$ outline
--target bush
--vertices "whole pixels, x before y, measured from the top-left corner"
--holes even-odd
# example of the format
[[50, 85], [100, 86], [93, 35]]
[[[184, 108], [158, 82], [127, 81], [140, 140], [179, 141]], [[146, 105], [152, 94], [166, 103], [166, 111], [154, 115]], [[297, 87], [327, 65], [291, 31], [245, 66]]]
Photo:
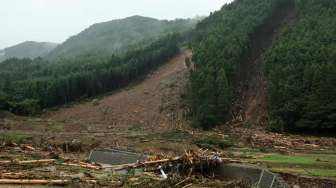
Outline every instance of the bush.
[[231, 140], [227, 140], [219, 136], [207, 136], [209, 137], [197, 139], [192, 142], [200, 147], [205, 148], [213, 148], [213, 146], [223, 149], [233, 146], [233, 142]]
[[20, 144], [24, 142], [25, 140], [31, 138], [28, 136], [16, 133], [6, 133], [4, 134], [0, 134], [0, 142], [3, 143], [3, 142], [8, 143], [13, 143]]
[[17, 113], [27, 115], [34, 115], [40, 112], [41, 108], [40, 109], [39, 101], [35, 99], [25, 99], [24, 101], [16, 103], [12, 103], [11, 107], [12, 106], [15, 110], [16, 108], [15, 113]]
[[168, 140], [175, 141], [179, 141], [191, 138], [191, 136], [188, 132], [181, 130], [173, 130], [171, 131], [162, 133], [160, 136], [162, 138]]

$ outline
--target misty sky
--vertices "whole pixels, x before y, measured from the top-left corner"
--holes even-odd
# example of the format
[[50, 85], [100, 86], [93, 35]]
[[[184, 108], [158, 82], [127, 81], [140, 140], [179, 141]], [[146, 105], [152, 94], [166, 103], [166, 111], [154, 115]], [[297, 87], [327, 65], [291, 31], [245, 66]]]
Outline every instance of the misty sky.
[[199, 15], [207, 15], [211, 12], [219, 9], [223, 5], [232, 0], [0, 0], [0, 49], [17, 44], [21, 42], [29, 40], [31, 41], [62, 42], [69, 37], [78, 33], [84, 29], [95, 23], [112, 20], [113, 19], [122, 18], [134, 15], [139, 15], [163, 19], [187, 18]]

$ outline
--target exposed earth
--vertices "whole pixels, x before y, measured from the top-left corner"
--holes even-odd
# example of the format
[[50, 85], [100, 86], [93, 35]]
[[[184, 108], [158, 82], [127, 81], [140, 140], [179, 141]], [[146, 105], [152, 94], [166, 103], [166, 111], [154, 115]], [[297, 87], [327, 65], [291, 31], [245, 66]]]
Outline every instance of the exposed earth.
[[56, 122], [62, 122], [77, 127], [81, 130], [86, 127], [92, 131], [97, 130], [101, 131], [109, 127], [118, 128], [116, 127], [126, 128], [133, 126], [154, 130], [159, 130], [175, 128], [182, 125], [183, 115], [179, 105], [180, 103], [179, 98], [186, 81], [185, 75], [187, 70], [184, 61], [186, 57], [191, 57], [191, 50], [185, 50], [185, 51], [155, 71], [145, 77], [143, 81], [139, 81], [139, 83], [134, 83], [128, 87], [112, 93], [112, 95], [93, 100], [89, 102], [80, 104], [52, 112], [43, 115], [43, 119], [47, 119]]

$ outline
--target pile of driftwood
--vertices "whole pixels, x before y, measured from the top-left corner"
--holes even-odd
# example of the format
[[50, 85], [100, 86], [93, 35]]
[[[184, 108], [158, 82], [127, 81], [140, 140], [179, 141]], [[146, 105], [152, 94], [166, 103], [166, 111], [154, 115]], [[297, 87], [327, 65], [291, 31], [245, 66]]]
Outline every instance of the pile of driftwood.
[[207, 153], [207, 150], [200, 150], [199, 152], [187, 151], [183, 155], [175, 157], [165, 157], [161, 155], [156, 156], [146, 161], [142, 162], [135, 162], [137, 163], [119, 165], [110, 167], [112, 170], [116, 171], [133, 169], [142, 168], [161, 168], [167, 166], [174, 167], [172, 166], [189, 167], [196, 167], [202, 165], [214, 166], [219, 164], [223, 162], [220, 153], [212, 152], [214, 153]]

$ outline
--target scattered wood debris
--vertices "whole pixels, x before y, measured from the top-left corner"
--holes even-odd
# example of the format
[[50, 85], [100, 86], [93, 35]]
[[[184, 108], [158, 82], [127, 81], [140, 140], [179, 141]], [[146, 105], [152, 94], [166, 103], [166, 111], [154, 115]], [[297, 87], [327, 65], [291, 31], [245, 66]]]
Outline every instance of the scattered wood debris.
[[162, 158], [162, 156], [159, 156], [159, 159], [155, 158], [151, 159], [147, 161], [121, 165], [112, 166], [113, 171], [119, 171], [128, 169], [145, 168], [152, 168], [157, 169], [161, 166], [187, 166], [195, 168], [196, 167], [200, 165], [206, 164], [209, 166], [215, 166], [223, 162], [222, 158], [220, 157], [220, 153], [216, 153], [214, 152], [210, 154], [209, 154], [202, 152], [197, 152], [189, 151], [182, 155], [177, 157]]
[[[180, 156], [169, 156], [160, 155], [154, 156], [143, 162], [113, 166], [110, 170], [97, 164], [85, 162], [73, 159], [66, 159], [62, 158], [54, 159], [45, 159], [29, 160], [25, 157], [23, 158], [13, 158], [19, 155], [14, 155], [6, 160], [0, 161], [0, 184], [23, 184], [38, 185], [67, 185], [72, 184], [74, 180], [82, 183], [91, 184], [95, 184], [100, 181], [98, 174], [110, 173], [118, 171], [142, 168], [148, 173], [152, 172], [151, 178], [154, 181], [160, 181], [169, 179], [175, 172], [168, 170], [170, 169], [179, 167], [183, 170], [189, 172], [188, 177], [190, 178], [194, 169], [200, 168], [202, 165], [208, 168], [214, 167], [220, 163], [231, 161], [228, 159], [222, 159], [220, 153], [213, 152], [209, 152], [206, 150], [202, 150], [195, 152], [189, 151]], [[187, 180], [174, 183], [182, 187], [192, 183], [187, 177]], [[32, 147], [28, 151], [34, 153], [41, 150]], [[20, 151], [16, 151], [20, 154], [26, 156], [27, 153], [23, 153]], [[60, 169], [63, 173], [58, 173]], [[109, 180], [110, 182], [115, 180]]]
[[28, 179], [0, 179], [0, 184], [31, 184], [44, 185], [48, 184], [53, 185], [64, 185], [69, 183], [69, 181], [67, 180], [46, 180]]
[[288, 151], [289, 149], [298, 150], [327, 150], [334, 151], [336, 147], [336, 141], [334, 138], [309, 136], [295, 135], [291, 134], [289, 135], [277, 133], [269, 132], [265, 130], [257, 130], [253, 128], [248, 128], [236, 127], [234, 126], [224, 131], [227, 133], [233, 135], [240, 140], [251, 146], [255, 148], [263, 148], [267, 149], [268, 148], [277, 150], [282, 151]]

